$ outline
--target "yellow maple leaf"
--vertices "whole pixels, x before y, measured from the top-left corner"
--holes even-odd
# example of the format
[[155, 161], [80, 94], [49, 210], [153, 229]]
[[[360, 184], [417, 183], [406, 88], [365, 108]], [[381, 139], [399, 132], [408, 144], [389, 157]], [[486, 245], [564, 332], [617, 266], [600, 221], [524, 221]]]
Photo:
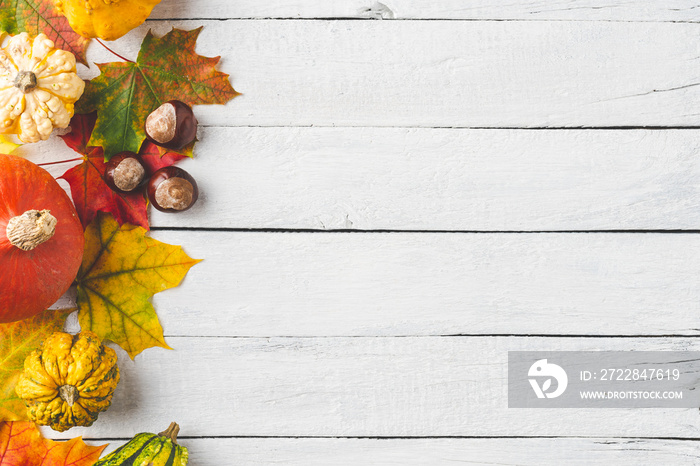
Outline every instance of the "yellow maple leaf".
[[0, 153], [5, 154], [12, 154], [21, 144], [16, 143], [9, 137], [3, 134], [0, 134]]
[[146, 348], [156, 346], [171, 349], [165, 342], [161, 325], [149, 298], [156, 293], [178, 285], [191, 267], [201, 261], [189, 258], [180, 247], [166, 244], [146, 236], [146, 229], [127, 224], [120, 227], [111, 215], [102, 213], [85, 230], [85, 250], [82, 264], [77, 279], [79, 318], [81, 328], [93, 331], [101, 337], [117, 343], [133, 358]]

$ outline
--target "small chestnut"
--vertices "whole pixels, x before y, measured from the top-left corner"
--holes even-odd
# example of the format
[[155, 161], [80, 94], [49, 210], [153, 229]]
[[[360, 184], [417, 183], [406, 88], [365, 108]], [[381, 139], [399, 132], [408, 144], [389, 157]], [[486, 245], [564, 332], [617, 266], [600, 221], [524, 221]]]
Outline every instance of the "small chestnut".
[[146, 176], [146, 171], [137, 154], [129, 151], [126, 151], [115, 154], [106, 164], [106, 168], [104, 174], [104, 179], [107, 185], [114, 191], [122, 193], [129, 193], [141, 186]]
[[168, 149], [175, 150], [180, 150], [195, 140], [198, 122], [190, 106], [178, 100], [172, 100], [163, 104], [148, 115], [144, 125], [144, 129], [148, 139], [155, 144]]
[[198, 187], [193, 177], [186, 171], [178, 167], [169, 166], [160, 169], [153, 174], [148, 181], [147, 192], [150, 203], [158, 210], [165, 212], [179, 212], [189, 209], [196, 201], [198, 197]]

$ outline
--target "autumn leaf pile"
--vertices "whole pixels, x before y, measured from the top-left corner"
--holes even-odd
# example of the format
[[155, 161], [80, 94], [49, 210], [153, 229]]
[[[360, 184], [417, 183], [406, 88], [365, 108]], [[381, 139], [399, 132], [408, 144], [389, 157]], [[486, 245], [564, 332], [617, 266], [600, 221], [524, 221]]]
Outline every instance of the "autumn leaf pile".
[[[138, 153], [149, 173], [194, 155], [194, 143], [179, 152], [167, 151], [147, 141], [142, 125], [149, 113], [168, 100], [176, 99], [192, 105], [225, 103], [237, 95], [226, 74], [215, 69], [219, 59], [200, 56], [194, 52], [200, 28], [190, 31], [174, 29], [161, 38], [147, 32], [136, 60], [98, 64], [101, 74], [86, 84], [85, 92], [78, 102], [69, 133], [61, 136], [66, 145], [79, 154], [80, 163], [67, 170], [61, 177], [69, 184], [72, 198], [85, 231], [85, 246], [83, 262], [76, 278], [78, 319], [82, 330], [89, 330], [123, 348], [132, 358], [150, 347], [170, 348], [164, 339], [162, 327], [150, 299], [154, 294], [179, 285], [191, 267], [199, 261], [188, 256], [181, 247], [166, 244], [149, 237], [148, 204], [143, 193], [122, 194], [111, 190], [104, 181], [105, 163], [116, 153], [129, 150]], [[105, 447], [89, 447], [78, 438], [63, 443], [44, 439], [34, 424], [27, 421], [26, 408], [14, 391], [26, 357], [51, 333], [63, 329], [66, 317], [75, 310], [48, 310], [31, 319], [0, 326], [0, 452], [0, 465], [92, 465]], [[86, 50], [90, 40], [73, 32], [67, 20], [56, 12], [52, 0], [0, 0], [0, 32], [11, 34], [27, 32], [33, 36], [43, 32], [61, 48], [74, 54], [79, 63], [87, 65]], [[17, 146], [9, 138], [0, 135], [0, 153], [11, 153]]]

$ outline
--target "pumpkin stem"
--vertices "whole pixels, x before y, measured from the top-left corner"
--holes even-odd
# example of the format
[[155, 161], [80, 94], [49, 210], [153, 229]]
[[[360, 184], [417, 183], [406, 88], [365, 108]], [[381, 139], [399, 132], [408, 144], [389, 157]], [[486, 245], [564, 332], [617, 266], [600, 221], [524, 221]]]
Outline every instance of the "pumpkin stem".
[[160, 436], [166, 437], [170, 439], [171, 440], [173, 444], [177, 444], [177, 433], [178, 435], [180, 429], [177, 423], [173, 422], [172, 421], [168, 428], [164, 431], [158, 434]]
[[21, 90], [25, 94], [29, 92], [37, 86], [37, 77], [33, 72], [29, 71], [19, 71], [15, 78], [14, 82], [14, 86]]
[[59, 394], [60, 398], [64, 400], [68, 405], [72, 407], [79, 397], [78, 391], [76, 387], [72, 385], [64, 385], [59, 388]]
[[22, 250], [29, 251], [50, 239], [54, 235], [57, 219], [51, 215], [49, 210], [28, 210], [21, 215], [13, 217], [8, 221], [6, 229], [6, 235], [10, 243]]

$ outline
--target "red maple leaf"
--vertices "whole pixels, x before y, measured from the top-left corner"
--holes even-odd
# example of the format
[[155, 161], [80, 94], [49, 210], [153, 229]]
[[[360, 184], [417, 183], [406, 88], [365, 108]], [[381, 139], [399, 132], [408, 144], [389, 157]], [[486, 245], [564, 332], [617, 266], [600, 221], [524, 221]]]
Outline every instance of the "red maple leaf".
[[152, 173], [163, 167], [170, 166], [187, 157], [186, 155], [173, 152], [167, 152], [163, 153], [163, 149], [147, 140], [145, 140], [140, 149], [139, 154], [147, 173]]
[[97, 118], [96, 112], [85, 115], [76, 114], [71, 121], [71, 132], [61, 137], [67, 145], [83, 156], [84, 162], [70, 169], [60, 177], [64, 179], [69, 183], [73, 200], [79, 217], [84, 227], [90, 224], [99, 211], [110, 212], [120, 224], [129, 223], [141, 226], [148, 229], [147, 205], [143, 195], [140, 191], [127, 194], [118, 193], [110, 189], [103, 179], [105, 168], [103, 148], [95, 146], [86, 146], [89, 140]]
[[[101, 147], [88, 145], [97, 117], [96, 111], [86, 115], [76, 114], [71, 121], [71, 132], [61, 137], [68, 146], [83, 156], [84, 162], [66, 171], [61, 177], [69, 183], [72, 197], [82, 224], [86, 228], [94, 219], [98, 212], [110, 212], [120, 225], [127, 223], [149, 229], [147, 210], [147, 203], [142, 190], [126, 194], [117, 193], [109, 188], [103, 177], [106, 167], [104, 160], [104, 153]], [[158, 147], [146, 141], [142, 146], [140, 154], [148, 174], [160, 168], [171, 165], [185, 156], [173, 153], [167, 153], [161, 157]]]

